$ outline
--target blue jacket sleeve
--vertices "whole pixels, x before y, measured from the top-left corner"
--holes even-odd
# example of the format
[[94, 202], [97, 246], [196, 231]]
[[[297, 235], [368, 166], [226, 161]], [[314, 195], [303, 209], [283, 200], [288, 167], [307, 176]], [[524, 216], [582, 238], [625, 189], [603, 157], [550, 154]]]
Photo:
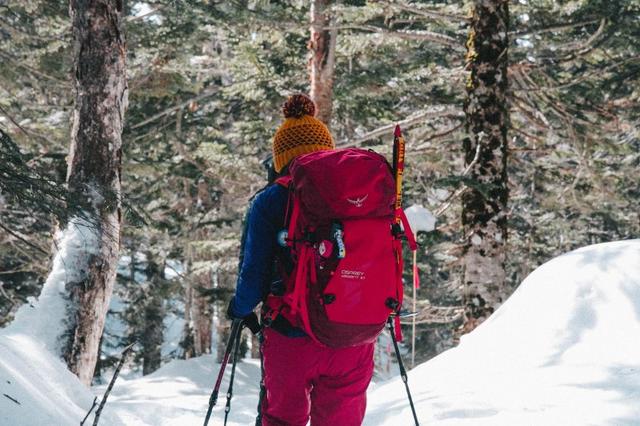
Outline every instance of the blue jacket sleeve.
[[278, 249], [277, 242], [277, 234], [283, 227], [287, 196], [287, 191], [278, 185], [273, 185], [257, 195], [252, 204], [247, 215], [244, 242], [241, 255], [241, 262], [232, 310], [235, 317], [243, 317], [251, 313], [258, 304], [268, 293], [273, 273], [275, 257]]

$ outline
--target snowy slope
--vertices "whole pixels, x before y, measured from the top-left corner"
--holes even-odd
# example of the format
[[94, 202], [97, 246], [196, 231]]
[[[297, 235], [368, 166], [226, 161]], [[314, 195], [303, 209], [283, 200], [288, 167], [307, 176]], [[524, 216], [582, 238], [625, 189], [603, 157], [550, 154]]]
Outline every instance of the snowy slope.
[[[421, 423], [432, 425], [640, 425], [640, 240], [590, 246], [561, 256], [545, 264], [532, 273], [502, 307], [474, 332], [463, 338], [459, 346], [412, 370], [409, 381], [414, 391]], [[372, 391], [366, 425], [411, 425], [412, 417], [407, 405], [403, 384], [396, 380]]]
[[[26, 335], [2, 333], [0, 337], [0, 426], [47, 426], [78, 425], [92, 405], [93, 397], [92, 392], [82, 385], [76, 376], [67, 370], [65, 364], [53, 356], [41, 342]], [[110, 414], [106, 412], [103, 419], [105, 424], [117, 426], [123, 424]]]
[[[587, 247], [556, 258], [536, 270], [524, 281], [516, 292], [489, 320], [463, 339], [459, 346], [412, 370], [409, 379], [422, 425], [544, 425], [640, 425], [640, 239]], [[25, 334], [3, 331], [0, 336], [0, 425], [77, 425], [94, 397], [37, 341]], [[101, 419], [100, 425], [155, 426], [201, 425], [218, 367], [210, 355], [189, 361], [174, 361], [151, 375], [135, 380], [119, 379]], [[413, 425], [402, 382], [398, 379], [370, 386], [366, 426]], [[239, 365], [229, 425], [252, 425], [257, 401], [259, 364], [247, 360]], [[226, 379], [210, 425], [223, 425]], [[92, 390], [98, 395], [103, 394], [104, 386]], [[19, 405], [1, 394], [6, 394], [20, 401]]]
[[[113, 413], [123, 420], [127, 426], [177, 426], [202, 425], [206, 413], [209, 397], [219, 369], [219, 364], [215, 364], [214, 356], [203, 356], [189, 361], [178, 360], [171, 362], [159, 370], [140, 379], [120, 381], [109, 398], [109, 412]], [[259, 360], [245, 360], [238, 364], [234, 385], [234, 392], [228, 426], [245, 426], [254, 424], [258, 397], [260, 374]], [[228, 380], [231, 369], [229, 365], [221, 387], [218, 401], [209, 424], [213, 425], [223, 425]], [[103, 392], [104, 387], [100, 387], [97, 391]]]
[[[29, 425], [78, 425], [92, 404], [93, 396], [54, 354], [59, 353], [58, 342], [66, 312], [65, 301], [65, 283], [82, 281], [86, 272], [87, 253], [96, 253], [98, 237], [90, 225], [81, 219], [73, 218], [65, 230], [57, 235], [57, 252], [54, 259], [52, 270], [47, 279], [38, 301], [33, 301], [20, 307], [12, 324], [0, 331], [0, 426]], [[104, 420], [112, 425], [120, 425], [119, 421], [107, 414]]]

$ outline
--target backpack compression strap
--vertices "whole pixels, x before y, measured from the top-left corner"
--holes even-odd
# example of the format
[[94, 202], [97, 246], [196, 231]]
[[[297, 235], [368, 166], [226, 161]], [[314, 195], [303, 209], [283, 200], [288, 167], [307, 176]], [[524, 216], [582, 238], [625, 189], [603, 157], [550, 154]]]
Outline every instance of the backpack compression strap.
[[396, 210], [396, 217], [399, 217], [402, 223], [404, 229], [404, 233], [407, 239], [408, 244], [411, 251], [417, 251], [417, 245], [414, 234], [410, 226], [409, 222], [403, 209], [400, 208]]
[[[399, 235], [395, 242], [395, 247], [397, 259], [397, 281], [398, 285], [397, 292], [397, 297], [399, 302], [399, 306], [394, 319], [395, 321], [395, 341], [400, 343], [403, 339], [403, 336], [401, 328], [399, 312], [400, 306], [402, 305], [404, 289], [402, 282], [402, 276], [404, 265], [402, 254], [402, 243]], [[417, 248], [417, 245], [414, 234], [404, 211], [401, 207], [395, 210], [395, 217], [402, 223], [404, 231], [410, 250], [414, 252]]]
[[317, 340], [311, 331], [308, 317], [307, 296], [307, 279], [312, 284], [317, 283], [317, 275], [313, 249], [312, 248], [310, 242], [298, 239], [296, 239], [296, 231], [300, 214], [300, 202], [298, 198], [294, 196], [291, 186], [292, 178], [289, 174], [276, 180], [276, 183], [288, 189], [289, 195], [285, 224], [288, 222], [287, 231], [286, 243], [290, 248], [293, 255], [297, 258], [296, 275], [294, 281], [294, 287], [291, 293], [285, 297], [285, 302], [289, 307], [291, 316], [296, 316], [302, 321], [304, 330], [311, 334], [312, 339]]

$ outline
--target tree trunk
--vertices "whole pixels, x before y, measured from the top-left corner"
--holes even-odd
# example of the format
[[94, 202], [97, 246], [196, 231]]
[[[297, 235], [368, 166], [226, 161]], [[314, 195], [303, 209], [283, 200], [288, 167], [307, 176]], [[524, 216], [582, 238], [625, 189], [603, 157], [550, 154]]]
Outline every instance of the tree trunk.
[[152, 253], [147, 253], [147, 269], [146, 273], [148, 281], [148, 293], [144, 302], [144, 328], [141, 337], [141, 342], [143, 358], [143, 375], [149, 374], [157, 370], [161, 365], [161, 350], [164, 337], [164, 316], [165, 318], [163, 283], [164, 278], [163, 269], [164, 265], [158, 264], [154, 258]]
[[260, 348], [260, 344], [259, 340], [257, 336], [253, 334], [251, 334], [251, 358], [256, 359], [260, 359], [261, 355]]
[[231, 321], [225, 320], [218, 322], [216, 326], [217, 339], [216, 356], [216, 362], [220, 364], [223, 360], [228, 340], [230, 336]]
[[470, 331], [498, 308], [510, 293], [505, 281], [505, 245], [507, 234], [507, 212], [506, 207], [508, 198], [507, 175], [507, 131], [509, 119], [507, 100], [508, 30], [509, 16], [507, 0], [475, 0], [467, 48], [467, 66], [470, 72], [467, 84], [467, 96], [464, 105], [467, 135], [463, 144], [466, 165], [470, 168], [468, 188], [462, 198], [462, 221], [465, 233], [464, 272], [465, 303], [466, 307], [464, 332]]
[[[189, 359], [195, 357], [195, 341], [192, 318], [193, 288], [189, 277], [182, 281], [184, 282], [184, 295], [185, 299], [184, 310], [184, 318], [185, 322], [182, 337], [180, 344], [183, 350], [183, 355], [184, 359]], [[188, 270], [188, 265], [185, 271], [186, 273]]]
[[67, 282], [70, 301], [69, 306], [68, 340], [63, 349], [63, 356], [71, 371], [77, 375], [84, 384], [89, 385], [93, 376], [102, 331], [115, 279], [120, 239], [121, 213], [120, 191], [121, 185], [121, 138], [124, 115], [127, 104], [127, 86], [125, 72], [125, 44], [121, 26], [122, 2], [115, 0], [89, 1], [71, 0], [69, 9], [73, 27], [74, 49], [75, 104], [72, 127], [67, 179], [70, 191], [80, 202], [85, 202], [96, 218], [97, 246], [93, 254], [86, 253], [88, 266], [85, 277], [81, 282]]
[[[211, 230], [205, 226], [195, 230], [193, 239], [190, 243], [191, 247], [189, 251], [190, 255], [189, 261], [193, 268], [188, 277], [191, 282], [191, 317], [193, 325], [193, 343], [196, 356], [211, 353], [213, 324], [213, 306], [211, 298], [211, 291], [214, 286], [212, 265], [213, 261], [211, 251], [203, 247], [203, 242], [211, 240]], [[211, 200], [207, 183], [201, 179], [197, 184], [198, 197], [197, 202], [197, 208], [206, 211], [212, 208]]]
[[192, 313], [194, 328], [194, 344], [196, 356], [211, 353], [213, 317], [213, 307], [209, 297], [205, 291], [213, 288], [211, 281], [210, 273], [202, 272], [195, 277], [197, 288], [193, 290], [193, 302]]
[[311, 35], [308, 47], [310, 52], [309, 65], [311, 86], [310, 95], [317, 107], [316, 117], [329, 127], [332, 114], [332, 98], [335, 63], [335, 54], [337, 30], [326, 29], [332, 24], [329, 12], [330, 0], [313, 0], [311, 6]]

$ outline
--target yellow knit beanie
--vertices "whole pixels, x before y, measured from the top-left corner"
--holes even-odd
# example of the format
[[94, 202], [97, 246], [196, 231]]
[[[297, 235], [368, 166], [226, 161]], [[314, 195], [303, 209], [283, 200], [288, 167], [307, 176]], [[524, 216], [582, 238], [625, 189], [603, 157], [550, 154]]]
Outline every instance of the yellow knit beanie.
[[310, 98], [302, 94], [296, 94], [289, 97], [284, 104], [282, 109], [285, 119], [284, 123], [279, 127], [273, 139], [273, 159], [276, 172], [280, 172], [290, 161], [299, 155], [316, 151], [334, 149], [335, 145], [332, 137], [325, 124], [315, 118], [315, 105]]

